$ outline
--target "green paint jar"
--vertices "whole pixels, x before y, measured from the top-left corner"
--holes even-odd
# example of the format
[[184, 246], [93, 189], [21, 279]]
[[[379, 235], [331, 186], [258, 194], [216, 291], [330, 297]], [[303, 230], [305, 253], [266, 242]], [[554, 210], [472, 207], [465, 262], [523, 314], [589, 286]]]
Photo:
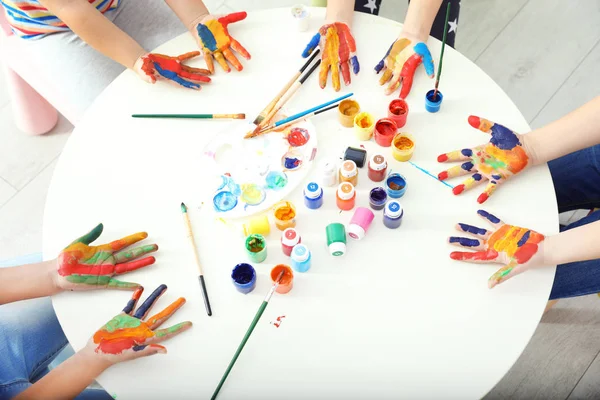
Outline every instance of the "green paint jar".
[[331, 223], [326, 227], [327, 245], [332, 256], [343, 256], [346, 251], [346, 234], [344, 225], [340, 223]]
[[262, 263], [266, 259], [267, 255], [267, 251], [266, 240], [262, 235], [258, 234], [253, 234], [248, 236], [245, 242], [245, 246], [248, 257], [252, 262], [258, 263]]

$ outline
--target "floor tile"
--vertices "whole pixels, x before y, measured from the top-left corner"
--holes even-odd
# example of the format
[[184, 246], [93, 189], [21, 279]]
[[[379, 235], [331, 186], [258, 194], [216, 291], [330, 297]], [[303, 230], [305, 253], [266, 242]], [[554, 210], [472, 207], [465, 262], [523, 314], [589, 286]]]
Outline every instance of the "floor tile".
[[595, 359], [568, 398], [568, 400], [581, 400], [592, 399], [600, 397], [600, 355], [597, 355]]

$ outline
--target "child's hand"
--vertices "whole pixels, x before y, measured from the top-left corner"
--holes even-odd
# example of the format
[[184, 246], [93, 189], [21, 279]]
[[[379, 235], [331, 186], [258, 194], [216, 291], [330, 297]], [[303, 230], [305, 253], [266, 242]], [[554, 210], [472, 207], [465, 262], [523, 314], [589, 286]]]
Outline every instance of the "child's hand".
[[390, 47], [382, 60], [376, 65], [375, 70], [378, 75], [383, 69], [383, 74], [378, 82], [382, 85], [389, 81], [389, 84], [385, 91], [386, 95], [392, 94], [401, 84], [400, 98], [406, 98], [411, 89], [415, 72], [418, 66], [423, 63], [427, 74], [432, 78], [434, 77], [434, 63], [428, 48], [424, 42], [420, 42], [415, 38], [405, 34], [401, 34], [400, 36]]
[[499, 219], [483, 210], [479, 210], [478, 214], [492, 224], [495, 230], [491, 231], [461, 223], [455, 226], [458, 231], [472, 234], [476, 239], [461, 237], [452, 237], [448, 238], [449, 243], [476, 251], [474, 252], [451, 252], [450, 257], [455, 260], [478, 263], [500, 263], [505, 265], [489, 278], [488, 285], [491, 288], [528, 269], [542, 265], [543, 252], [538, 251], [545, 237], [541, 234], [525, 228], [505, 224]]
[[311, 40], [301, 55], [306, 59], [318, 45], [321, 51], [321, 62], [319, 76], [320, 87], [325, 88], [329, 71], [331, 68], [332, 82], [335, 91], [340, 91], [340, 69], [346, 86], [351, 83], [350, 66], [351, 64], [354, 74], [358, 74], [360, 68], [356, 53], [356, 47], [355, 40], [349, 28], [346, 24], [340, 22], [336, 22], [331, 24], [327, 24], [321, 27], [319, 31]]
[[228, 62], [232, 64], [236, 70], [241, 71], [243, 66], [231, 50], [233, 49], [245, 58], [249, 60], [251, 57], [247, 50], [236, 40], [230, 35], [227, 28], [230, 23], [234, 23], [242, 20], [246, 18], [247, 12], [237, 12], [222, 16], [217, 16], [209, 15], [205, 17], [196, 26], [194, 34], [199, 46], [202, 50], [207, 66], [211, 73], [214, 73], [214, 69], [213, 56], [226, 72], [230, 72], [231, 70], [227, 63]]
[[199, 82], [209, 83], [211, 80], [207, 75], [211, 74], [208, 70], [191, 67], [184, 65], [183, 62], [201, 54], [197, 51], [193, 51], [176, 57], [172, 57], [160, 54], [150, 53], [144, 55], [139, 58], [134, 65], [134, 69], [142, 79], [150, 83], [155, 83], [158, 78], [162, 77], [184, 87], [199, 90], [201, 88]]
[[57, 268], [54, 272], [56, 285], [63, 290], [87, 290], [104, 288], [129, 290], [142, 287], [138, 283], [122, 282], [112, 277], [153, 264], [155, 260], [153, 256], [141, 258], [140, 257], [149, 253], [154, 252], [159, 248], [156, 244], [145, 245], [130, 249], [125, 248], [146, 238], [148, 233], [142, 232], [131, 235], [107, 244], [96, 246], [88, 246], [100, 236], [104, 226], [100, 224], [91, 231], [75, 241], [62, 251], [57, 260]]
[[470, 125], [484, 132], [492, 134], [490, 143], [470, 149], [463, 149], [440, 155], [437, 162], [456, 161], [468, 161], [459, 166], [453, 167], [439, 174], [438, 179], [443, 180], [467, 174], [475, 170], [475, 174], [453, 189], [454, 194], [457, 195], [483, 182], [484, 178], [490, 181], [486, 188], [477, 200], [480, 204], [484, 202], [493, 194], [497, 186], [512, 176], [520, 172], [529, 165], [529, 155], [523, 143], [523, 136], [517, 134], [503, 126], [485, 119], [474, 116], [470, 116], [468, 120]]

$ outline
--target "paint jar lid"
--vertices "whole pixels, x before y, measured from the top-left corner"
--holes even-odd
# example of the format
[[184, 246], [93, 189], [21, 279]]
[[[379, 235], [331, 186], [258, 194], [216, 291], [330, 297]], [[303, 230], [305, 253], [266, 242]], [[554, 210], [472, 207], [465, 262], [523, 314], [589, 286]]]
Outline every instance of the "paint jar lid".
[[351, 200], [355, 195], [355, 189], [353, 185], [349, 182], [344, 182], [339, 185], [337, 192], [338, 197], [342, 200]]
[[294, 261], [299, 262], [304, 262], [308, 260], [310, 256], [310, 252], [307, 247], [303, 244], [298, 244], [293, 247], [291, 256]]
[[304, 190], [304, 196], [310, 199], [315, 199], [319, 197], [323, 192], [322, 188], [315, 182], [311, 182], [309, 183], [308, 183]]
[[380, 154], [376, 154], [371, 157], [369, 164], [369, 167], [374, 170], [377, 171], [383, 170], [388, 167], [387, 166], [387, 162], [384, 156]]
[[282, 232], [281, 243], [287, 246], [292, 247], [300, 243], [301, 237], [298, 233], [294, 228], [287, 228]]
[[342, 256], [345, 254], [346, 250], [346, 244], [343, 242], [334, 242], [330, 244], [329, 245], [329, 250], [331, 255], [334, 256]]
[[393, 200], [389, 202], [386, 205], [384, 212], [385, 215], [391, 218], [398, 218], [402, 216], [403, 214], [403, 209], [401, 205], [398, 201]]
[[342, 176], [346, 178], [350, 178], [358, 174], [357, 168], [357, 164], [353, 161], [351, 160], [347, 160], [342, 163], [342, 165], [340, 168], [340, 172]]

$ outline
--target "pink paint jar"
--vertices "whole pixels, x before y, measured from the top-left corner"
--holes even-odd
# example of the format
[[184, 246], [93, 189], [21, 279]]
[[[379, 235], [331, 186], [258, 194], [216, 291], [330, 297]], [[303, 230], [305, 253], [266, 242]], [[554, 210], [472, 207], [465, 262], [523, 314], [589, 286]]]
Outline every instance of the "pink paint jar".
[[374, 215], [372, 211], [366, 208], [362, 207], [358, 207], [355, 212], [350, 222], [348, 229], [348, 235], [355, 240], [359, 240], [363, 238], [366, 234], [369, 227], [374, 219]]
[[375, 126], [375, 140], [378, 145], [385, 147], [390, 147], [393, 139], [398, 129], [396, 123], [392, 119], [386, 118], [378, 120]]
[[283, 253], [287, 256], [291, 256], [292, 251], [294, 246], [301, 242], [301, 237], [298, 233], [294, 228], [288, 228], [282, 232], [281, 242]]
[[388, 108], [388, 118], [392, 119], [396, 124], [398, 128], [402, 128], [406, 123], [407, 118], [409, 110], [408, 105], [405, 100], [401, 99], [395, 99], [391, 101], [391, 102]]

